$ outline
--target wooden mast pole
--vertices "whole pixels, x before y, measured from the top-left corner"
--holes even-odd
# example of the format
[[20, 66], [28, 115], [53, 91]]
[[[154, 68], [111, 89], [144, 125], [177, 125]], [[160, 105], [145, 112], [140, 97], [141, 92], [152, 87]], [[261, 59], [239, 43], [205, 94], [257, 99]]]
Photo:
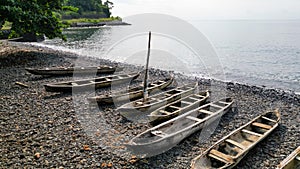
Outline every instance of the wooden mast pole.
[[151, 41], [151, 30], [149, 33], [148, 48], [147, 58], [146, 65], [145, 75], [144, 82], [144, 87], [143, 91], [144, 101], [146, 101], [148, 97], [147, 85], [148, 83], [148, 73], [149, 59], [150, 55]]

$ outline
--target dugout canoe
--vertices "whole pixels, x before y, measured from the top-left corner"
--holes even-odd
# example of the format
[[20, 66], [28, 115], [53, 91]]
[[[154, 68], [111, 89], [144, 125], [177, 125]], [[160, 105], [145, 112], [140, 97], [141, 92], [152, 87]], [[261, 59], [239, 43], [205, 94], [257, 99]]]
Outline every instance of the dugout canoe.
[[276, 169], [300, 169], [300, 146], [295, 150], [285, 159], [278, 165]]
[[[143, 84], [140, 85], [136, 87], [130, 88], [128, 90], [124, 91], [119, 91], [113, 92], [110, 94], [103, 95], [92, 97], [87, 98], [88, 101], [91, 102], [95, 102], [99, 104], [107, 104], [118, 103], [131, 100], [135, 100], [143, 97]], [[148, 85], [147, 90], [149, 94], [153, 94], [158, 92], [172, 84], [174, 77], [172, 76], [169, 78], [168, 78], [161, 80], [156, 81], [149, 84]]]
[[267, 112], [260, 115], [231, 133], [216, 143], [211, 147], [200, 155], [192, 160], [191, 167], [193, 169], [228, 169], [232, 168], [237, 165], [248, 152], [261, 141], [265, 138], [278, 126], [280, 118], [280, 113], [276, 110], [274, 111]]
[[186, 97], [180, 99], [167, 105], [160, 108], [150, 113], [150, 115], [148, 115], [149, 119], [149, 121], [153, 124], [158, 124], [168, 120], [193, 109], [203, 105], [209, 97], [209, 92], [207, 91], [202, 91], [197, 94], [193, 94]]
[[184, 139], [197, 131], [201, 129], [205, 126], [210, 124], [219, 118], [231, 108], [233, 101], [231, 98], [222, 99], [222, 102], [212, 102], [192, 110], [158, 125], [149, 129], [133, 138], [128, 143], [124, 144], [127, 148], [132, 154], [137, 155], [141, 157], [147, 157], [157, 155], [162, 153], [170, 149], [175, 146]]
[[118, 71], [122, 70], [122, 69], [115, 66], [108, 66], [104, 65], [104, 66], [94, 66], [86, 67], [60, 67], [42, 68], [25, 68], [25, 70], [32, 74], [37, 75], [42, 75], [61, 76], [73, 75], [74, 73], [79, 75], [80, 74], [105, 74], [114, 73], [117, 69]]
[[49, 84], [44, 85], [46, 91], [51, 92], [70, 92], [75, 91], [77, 92], [90, 90], [94, 90], [99, 88], [108, 87], [112, 85], [119, 85], [123, 83], [129, 82], [134, 79], [135, 79], [141, 74], [139, 73], [132, 73], [128, 74], [120, 74], [108, 76], [94, 78], [90, 79], [78, 80], [62, 82]]
[[177, 100], [184, 97], [188, 96], [192, 94], [196, 91], [198, 87], [198, 83], [193, 83], [172, 89], [168, 91], [159, 93], [148, 97], [146, 101], [144, 101], [144, 98], [139, 99], [135, 101], [127, 103], [116, 109], [119, 111], [121, 115], [127, 119], [132, 121], [137, 120], [147, 119], [147, 115], [148, 115], [153, 111], [161, 107]]

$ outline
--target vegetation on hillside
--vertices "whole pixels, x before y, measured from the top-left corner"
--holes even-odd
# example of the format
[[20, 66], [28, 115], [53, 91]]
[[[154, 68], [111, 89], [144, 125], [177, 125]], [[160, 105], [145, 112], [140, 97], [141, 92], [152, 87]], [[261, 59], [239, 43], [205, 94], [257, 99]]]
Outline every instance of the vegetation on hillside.
[[57, 37], [65, 39], [62, 33], [62, 28], [67, 27], [61, 20], [64, 16], [70, 19], [77, 18], [92, 18], [111, 18], [111, 13], [110, 11], [113, 6], [113, 3], [107, 0], [104, 3], [100, 0], [51, 0], [52, 1], [44, 0], [0, 0], [0, 30], [4, 24], [11, 23], [11, 29], [9, 37], [17, 37], [21, 36], [25, 34], [40, 35], [44, 35], [51, 39]]

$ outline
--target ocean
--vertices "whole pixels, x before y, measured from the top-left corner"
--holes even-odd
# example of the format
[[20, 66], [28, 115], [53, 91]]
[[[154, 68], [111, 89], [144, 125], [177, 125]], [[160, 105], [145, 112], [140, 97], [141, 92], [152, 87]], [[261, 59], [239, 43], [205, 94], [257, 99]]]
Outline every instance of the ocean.
[[[288, 20], [282, 21], [276, 20], [268, 21], [246, 20], [231, 20], [211, 21], [189, 20], [190, 25], [183, 25], [182, 27], [194, 26], [204, 37], [198, 37], [188, 30], [184, 31], [178, 31], [181, 35], [177, 36], [172, 29], [179, 29], [177, 24], [171, 28], [169, 23], [161, 23], [162, 27], [168, 25], [167, 29], [174, 33], [169, 35], [165, 32], [158, 32], [161, 28], [153, 30], [151, 44], [151, 53], [150, 66], [167, 70], [173, 70], [196, 76], [207, 78], [215, 78], [220, 80], [279, 89], [300, 92], [300, 21], [296, 20]], [[45, 46], [56, 49], [74, 52], [80, 55], [101, 58], [130, 63], [144, 65], [146, 58], [148, 38], [148, 30], [140, 31], [127, 31], [135, 28], [133, 26], [108, 26], [97, 28], [74, 28], [65, 30], [64, 33], [67, 37], [69, 41], [65, 42], [58, 39], [48, 40], [41, 43], [35, 43], [35, 45]], [[187, 37], [195, 39], [185, 41], [184, 38]], [[202, 53], [197, 52], [197, 51], [205, 51]]]

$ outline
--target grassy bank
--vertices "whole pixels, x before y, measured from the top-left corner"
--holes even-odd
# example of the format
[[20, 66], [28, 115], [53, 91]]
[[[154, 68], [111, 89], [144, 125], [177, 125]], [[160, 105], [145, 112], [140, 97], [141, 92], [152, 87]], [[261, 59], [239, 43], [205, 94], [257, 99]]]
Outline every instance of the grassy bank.
[[61, 20], [64, 21], [62, 22], [68, 25], [70, 25], [78, 23], [99, 23], [103, 22], [118, 21], [122, 19], [119, 17], [111, 17], [109, 18], [100, 18], [96, 19], [84, 18], [68, 19]]

